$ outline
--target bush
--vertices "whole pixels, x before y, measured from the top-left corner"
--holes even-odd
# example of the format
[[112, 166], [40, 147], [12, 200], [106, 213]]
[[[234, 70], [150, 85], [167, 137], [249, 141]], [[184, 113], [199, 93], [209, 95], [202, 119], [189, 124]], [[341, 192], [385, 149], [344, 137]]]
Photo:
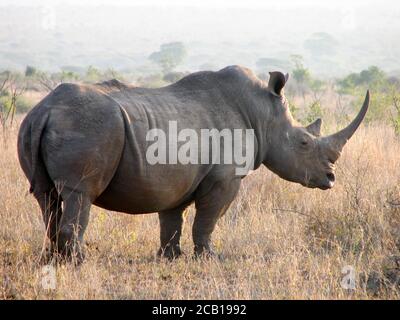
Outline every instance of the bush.
[[[394, 88], [387, 88], [383, 89], [371, 88], [371, 93], [369, 109], [366, 115], [364, 122], [367, 124], [374, 122], [378, 122], [392, 124], [395, 128], [395, 120], [398, 116], [398, 112], [394, 105], [395, 97], [399, 95]], [[352, 105], [355, 112], [358, 112], [365, 98], [366, 88], [357, 88], [353, 94], [357, 97], [353, 102]]]
[[338, 81], [337, 84], [339, 88], [339, 92], [345, 94], [352, 94], [356, 90], [360, 88], [364, 88], [377, 89], [379, 90], [384, 88], [388, 83], [388, 79], [385, 73], [376, 66], [370, 66], [367, 70], [363, 70], [359, 73], [353, 73]]
[[162, 74], [150, 74], [150, 75], [142, 77], [139, 77], [137, 80], [138, 85], [142, 87], [154, 88], [161, 87], [167, 84], [165, 82], [163, 79], [163, 78]]
[[370, 88], [371, 96], [369, 110], [365, 118], [365, 123], [377, 122], [390, 123], [395, 130], [396, 134], [400, 134], [400, 105], [399, 84], [396, 78], [391, 77], [387, 77], [385, 73], [377, 67], [372, 66], [365, 70], [364, 70], [359, 73], [353, 73], [338, 81], [337, 83], [339, 92], [345, 94], [358, 97], [353, 102], [353, 107], [356, 113], [359, 110], [364, 99], [366, 90]]
[[298, 108], [291, 100], [287, 99], [288, 105], [289, 105], [289, 109], [293, 118], [297, 120], [298, 114], [299, 109]]
[[400, 136], [400, 93], [394, 91], [392, 99], [394, 108], [394, 111], [392, 117], [391, 116], [392, 125], [395, 131], [396, 135]]
[[314, 122], [317, 118], [322, 118], [323, 116], [323, 112], [320, 100], [315, 100], [309, 105], [308, 110], [306, 116], [306, 120], [305, 118], [306, 123], [310, 123]]
[[[24, 96], [18, 96], [16, 100], [15, 105], [15, 109], [16, 113], [25, 113], [29, 111], [34, 105], [34, 102]], [[3, 96], [1, 97], [0, 98], [0, 104], [5, 112], [8, 112], [12, 106], [11, 96]]]
[[24, 96], [19, 96], [16, 100], [16, 112], [19, 113], [25, 113], [29, 111], [34, 105], [34, 102], [28, 98]]

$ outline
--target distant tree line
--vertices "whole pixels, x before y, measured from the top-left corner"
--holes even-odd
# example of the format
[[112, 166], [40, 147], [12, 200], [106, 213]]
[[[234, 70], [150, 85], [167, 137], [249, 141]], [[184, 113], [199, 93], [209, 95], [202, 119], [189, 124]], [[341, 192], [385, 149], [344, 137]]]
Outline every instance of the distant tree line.
[[[382, 121], [391, 123], [396, 131], [400, 136], [400, 79], [390, 76], [376, 66], [371, 66], [357, 73], [351, 73], [339, 79], [324, 80], [314, 76], [311, 71], [307, 68], [301, 55], [292, 55], [287, 59], [262, 57], [256, 61], [256, 69], [261, 80], [268, 81], [268, 71], [278, 70], [290, 72], [291, 79], [285, 88], [290, 108], [294, 116], [301, 122], [308, 123], [319, 117], [327, 116], [327, 112], [323, 101], [327, 94], [334, 92], [338, 98], [338, 107], [335, 111], [335, 119], [346, 118], [349, 111], [345, 111], [341, 106], [342, 99], [349, 100], [354, 112], [359, 106], [367, 89], [371, 89], [371, 106], [365, 122]], [[34, 66], [28, 65], [23, 73], [7, 71], [0, 73], [0, 119], [3, 123], [12, 118], [16, 112], [25, 112], [33, 105], [24, 94], [25, 91], [49, 92], [62, 82], [95, 83], [115, 78], [122, 81], [134, 83], [139, 86], [148, 87], [159, 87], [178, 81], [190, 72], [178, 70], [187, 57], [187, 50], [182, 42], [163, 43], [159, 49], [148, 56], [149, 64], [134, 70], [117, 71], [113, 69], [102, 70], [93, 66], [84, 68], [63, 67], [59, 72], [48, 72], [38, 69]], [[315, 34], [303, 44], [312, 53], [317, 49], [324, 51], [318, 55], [326, 55], [333, 54], [336, 43], [328, 34]], [[212, 64], [203, 64], [201, 68], [211, 68]]]

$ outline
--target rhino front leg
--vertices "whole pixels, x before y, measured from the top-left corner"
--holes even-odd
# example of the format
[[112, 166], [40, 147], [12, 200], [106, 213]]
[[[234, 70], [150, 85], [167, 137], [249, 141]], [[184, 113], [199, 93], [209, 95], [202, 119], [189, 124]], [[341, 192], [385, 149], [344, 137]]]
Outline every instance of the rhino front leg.
[[200, 196], [195, 200], [196, 210], [192, 233], [194, 244], [194, 250], [195, 256], [205, 255], [210, 256], [214, 255], [211, 244], [211, 235], [219, 218], [225, 213], [238, 192], [240, 185], [240, 178], [235, 178], [230, 180], [214, 183], [210, 189], [207, 185], [200, 187], [200, 195], [203, 188], [209, 191], [207, 193]]
[[158, 252], [158, 256], [165, 257], [171, 260], [178, 257], [182, 254], [180, 246], [180, 239], [182, 231], [183, 224], [185, 219], [185, 213], [184, 215], [185, 208], [179, 208], [177, 209], [163, 211], [159, 213], [160, 228], [160, 248]]

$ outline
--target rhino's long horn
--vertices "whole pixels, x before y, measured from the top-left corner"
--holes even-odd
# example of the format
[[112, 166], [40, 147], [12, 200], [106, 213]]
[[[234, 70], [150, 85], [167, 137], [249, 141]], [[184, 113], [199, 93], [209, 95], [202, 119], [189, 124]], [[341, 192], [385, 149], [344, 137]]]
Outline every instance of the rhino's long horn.
[[326, 137], [326, 140], [339, 154], [346, 143], [352, 136], [359, 126], [364, 118], [368, 109], [370, 97], [369, 91], [368, 89], [364, 102], [360, 111], [354, 120], [345, 128], [336, 133]]

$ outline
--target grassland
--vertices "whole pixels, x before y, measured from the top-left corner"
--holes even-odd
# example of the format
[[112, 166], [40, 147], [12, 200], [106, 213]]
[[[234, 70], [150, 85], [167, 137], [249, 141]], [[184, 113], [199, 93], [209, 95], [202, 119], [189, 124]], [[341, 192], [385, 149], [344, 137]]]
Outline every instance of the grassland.
[[[46, 244], [44, 229], [39, 208], [35, 200], [28, 192], [28, 183], [19, 166], [16, 151], [16, 139], [20, 117], [8, 131], [0, 134], [0, 299], [251, 299], [400, 299], [400, 293], [400, 141], [391, 128], [384, 125], [375, 125], [361, 128], [347, 145], [339, 161], [336, 186], [330, 191], [311, 190], [282, 180], [264, 168], [255, 172], [244, 180], [239, 195], [228, 212], [220, 221], [214, 234], [214, 243], [220, 258], [208, 260], [192, 260], [191, 226], [194, 210], [190, 207], [184, 231], [182, 246], [187, 255], [172, 262], [156, 259], [159, 229], [157, 215], [130, 216], [93, 207], [89, 226], [86, 234], [87, 254], [85, 262], [79, 268], [67, 263], [56, 267], [56, 290], [44, 290], [41, 284], [43, 265], [39, 261]], [[344, 289], [341, 284], [343, 277], [342, 270], [347, 265], [355, 269], [355, 290]]]

